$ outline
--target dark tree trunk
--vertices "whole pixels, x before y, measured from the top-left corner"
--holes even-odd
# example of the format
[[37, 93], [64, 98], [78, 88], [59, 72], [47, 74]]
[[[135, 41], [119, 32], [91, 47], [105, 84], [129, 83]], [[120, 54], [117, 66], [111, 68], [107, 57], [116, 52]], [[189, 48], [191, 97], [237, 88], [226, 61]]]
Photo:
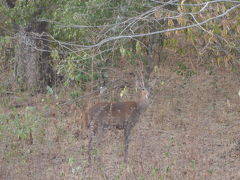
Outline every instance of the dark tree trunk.
[[[38, 9], [33, 15], [27, 26], [28, 27], [20, 27], [16, 24], [13, 18], [13, 27], [17, 35], [16, 45], [15, 50], [15, 79], [18, 85], [21, 90], [29, 90], [33, 92], [42, 92], [46, 90], [46, 86], [51, 86], [53, 82], [53, 75], [54, 75], [53, 71], [52, 66], [46, 33], [48, 24], [45, 22], [39, 22], [35, 19], [40, 16], [42, 12], [42, 8], [38, 8]], [[17, 0], [6, 0], [7, 6], [10, 8], [14, 8]], [[26, 5], [28, 2], [26, 0]]]
[[[15, 58], [16, 62], [15, 71], [15, 77], [19, 86], [22, 90], [29, 90], [33, 92], [43, 92], [46, 88], [47, 85], [51, 86], [53, 74], [50, 57], [48, 49], [46, 38], [42, 34], [45, 32], [47, 25], [42, 23], [35, 23], [35, 25], [30, 28], [21, 28], [17, 34], [17, 42]], [[37, 35], [34, 34], [39, 34]]]

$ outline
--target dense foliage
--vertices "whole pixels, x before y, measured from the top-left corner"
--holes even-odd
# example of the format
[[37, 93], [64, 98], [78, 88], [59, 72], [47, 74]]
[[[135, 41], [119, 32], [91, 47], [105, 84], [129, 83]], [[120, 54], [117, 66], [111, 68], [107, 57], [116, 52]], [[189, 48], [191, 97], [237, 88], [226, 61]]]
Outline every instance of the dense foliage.
[[[55, 69], [58, 74], [64, 75], [66, 83], [73, 82], [81, 84], [90, 80], [98, 78], [101, 67], [112, 66], [115, 62], [123, 58], [133, 63], [137, 60], [145, 60], [149, 53], [148, 49], [152, 44], [156, 44], [157, 48], [170, 48], [180, 55], [183, 56], [193, 52], [201, 59], [205, 62], [208, 62], [233, 66], [239, 59], [240, 51], [239, 47], [240, 27], [239, 2], [235, 1], [210, 1], [200, 0], [182, 1], [179, 3], [170, 3], [159, 1], [133, 0], [114, 1], [104, 0], [20, 0], [13, 1], [3, 1], [0, 3], [1, 55], [6, 49], [6, 44], [14, 44], [15, 26], [22, 27], [28, 27], [31, 22], [35, 22], [43, 21], [48, 23], [48, 30], [47, 34]], [[8, 7], [9, 2], [16, 5], [12, 8]], [[157, 41], [152, 42], [150, 37], [154, 37]], [[7, 55], [3, 61], [11, 58]], [[183, 39], [188, 43], [182, 43]], [[155, 36], [161, 33], [161, 36]], [[112, 61], [109, 65], [109, 59]]]

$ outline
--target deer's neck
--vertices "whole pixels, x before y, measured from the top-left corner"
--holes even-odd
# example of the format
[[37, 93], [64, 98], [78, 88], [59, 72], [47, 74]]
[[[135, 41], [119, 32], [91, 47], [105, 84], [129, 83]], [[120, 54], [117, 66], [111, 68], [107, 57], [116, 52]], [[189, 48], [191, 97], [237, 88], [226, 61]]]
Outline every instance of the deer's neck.
[[144, 98], [140, 98], [138, 102], [138, 109], [141, 111], [145, 111], [149, 104], [149, 99]]

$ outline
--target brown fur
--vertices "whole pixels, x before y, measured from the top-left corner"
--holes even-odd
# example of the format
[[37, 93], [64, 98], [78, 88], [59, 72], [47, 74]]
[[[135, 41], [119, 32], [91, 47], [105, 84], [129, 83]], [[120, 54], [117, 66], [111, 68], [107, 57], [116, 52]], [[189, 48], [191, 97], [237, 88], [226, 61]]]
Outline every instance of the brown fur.
[[[135, 125], [139, 119], [140, 115], [144, 112], [149, 104], [149, 92], [145, 89], [141, 91], [141, 95], [138, 101], [118, 102], [114, 103], [106, 102], [99, 103], [94, 105], [86, 111], [85, 117], [85, 121], [87, 124], [88, 128], [90, 128], [89, 150], [89, 154], [92, 148], [92, 140], [93, 136], [97, 135], [98, 139], [103, 133], [104, 129], [108, 128], [109, 129], [115, 128], [116, 129], [123, 129], [124, 131], [125, 156], [126, 161], [128, 145], [129, 141], [129, 137], [131, 130]], [[89, 161], [90, 159], [90, 153], [89, 155]]]

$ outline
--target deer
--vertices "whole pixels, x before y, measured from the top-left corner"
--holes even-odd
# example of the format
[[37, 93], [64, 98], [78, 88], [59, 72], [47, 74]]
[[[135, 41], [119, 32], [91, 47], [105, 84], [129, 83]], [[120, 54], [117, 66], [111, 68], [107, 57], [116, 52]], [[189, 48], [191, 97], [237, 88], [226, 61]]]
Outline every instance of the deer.
[[[136, 101], [116, 102], [101, 102], [94, 105], [88, 109], [85, 113], [85, 122], [87, 122], [87, 126], [89, 129], [88, 156], [89, 163], [91, 163], [91, 151], [93, 147], [93, 136], [101, 137], [106, 129], [116, 129], [124, 131], [124, 162], [127, 162], [128, 149], [130, 138], [131, 131], [136, 124], [139, 120], [141, 115], [145, 112], [150, 103], [150, 87], [145, 87], [144, 82], [141, 85], [140, 97]], [[138, 84], [139, 87], [139, 83]]]

